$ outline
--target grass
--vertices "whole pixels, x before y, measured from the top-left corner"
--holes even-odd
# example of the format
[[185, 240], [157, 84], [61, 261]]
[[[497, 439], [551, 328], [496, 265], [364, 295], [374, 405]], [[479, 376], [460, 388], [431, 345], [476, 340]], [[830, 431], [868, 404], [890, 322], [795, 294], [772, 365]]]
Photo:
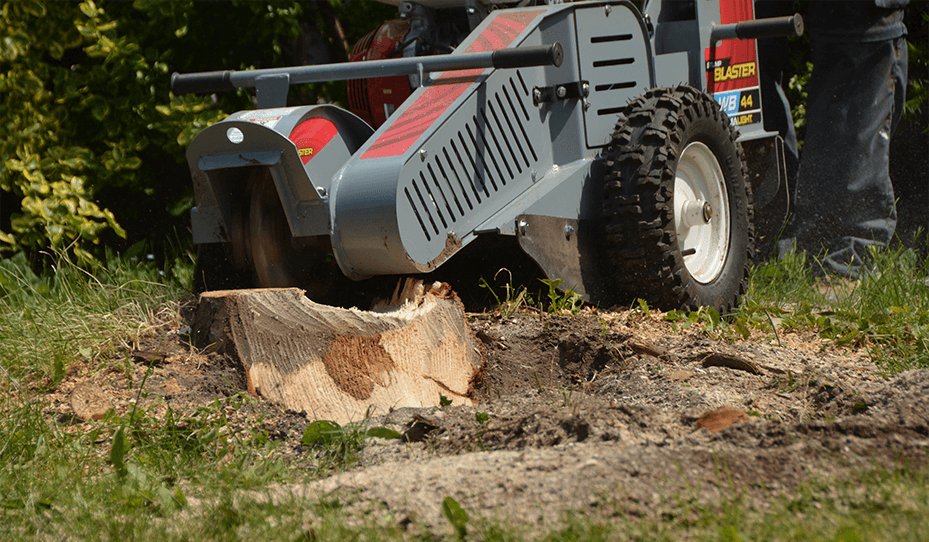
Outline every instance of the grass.
[[[840, 345], [853, 345], [867, 349], [875, 363], [887, 374], [894, 374], [908, 369], [929, 368], [929, 266], [929, 259], [910, 249], [899, 247], [873, 252], [875, 272], [857, 280], [845, 280], [832, 277], [815, 277], [811, 271], [817, 265], [801, 253], [779, 262], [764, 263], [753, 270], [749, 290], [740, 308], [729, 320], [735, 330], [771, 330], [775, 322], [783, 329], [810, 330]], [[924, 244], [928, 242], [926, 234], [918, 233]]]
[[[747, 293], [734, 313], [721, 316], [711, 307], [688, 313], [672, 310], [664, 316], [675, 332], [695, 326], [714, 338], [733, 340], [750, 337], [753, 333], [767, 334], [769, 339], [780, 344], [780, 334], [786, 331], [812, 332], [838, 345], [848, 345], [865, 349], [883, 374], [890, 375], [912, 369], [929, 368], [929, 259], [913, 250], [899, 246], [893, 249], [873, 251], [874, 272], [856, 280], [830, 276], [818, 276], [812, 271], [818, 268], [817, 262], [802, 253], [789, 256], [781, 261], [764, 262], [753, 269]], [[929, 243], [926, 234], [919, 233], [919, 237]]]
[[162, 270], [132, 260], [111, 257], [107, 266], [100, 266], [91, 273], [77, 266], [65, 257], [49, 258], [51, 265], [38, 275], [20, 253], [11, 259], [0, 261], [0, 357], [3, 361], [3, 369], [15, 377], [44, 380], [45, 385], [52, 386], [62, 377], [68, 366], [83, 357], [102, 357], [138, 335], [138, 328], [150, 322], [155, 312], [166, 305], [175, 307], [182, 291], [179, 284], [166, 281]]
[[[173, 412], [157, 417], [143, 408], [82, 425], [51, 415], [46, 391], [53, 389], [71, 372], [118, 370], [122, 354], [159, 318], [175, 318], [189, 275], [189, 259], [163, 270], [141, 257], [111, 257], [106, 265], [88, 272], [59, 256], [45, 269], [37, 272], [21, 257], [0, 261], [0, 540], [189, 540], [272, 539], [277, 540], [412, 539], [525, 540], [929, 540], [924, 519], [929, 511], [929, 478], [925, 470], [891, 467], [858, 473], [849, 479], [813, 481], [759, 511], [732, 495], [708, 506], [687, 498], [668, 498], [669, 515], [633, 519], [622, 515], [588, 516], [577, 511], [559, 519], [557, 527], [546, 530], [478, 517], [447, 503], [449, 523], [432, 530], [379, 510], [360, 513], [349, 497], [314, 499], [271, 492], [274, 484], [325, 476], [355, 462], [372, 427], [318, 427], [304, 436], [307, 454], [319, 458], [313, 465], [287, 460], [257, 422], [254, 427], [232, 427], [225, 413], [247, 407], [250, 399], [241, 395], [220, 400], [192, 412]], [[813, 276], [801, 256], [755, 268], [748, 293], [738, 313], [721, 317], [711, 311], [671, 316], [674, 326], [697, 325], [722, 338], [737, 339], [741, 334], [794, 330], [814, 332], [833, 341], [866, 349], [887, 374], [929, 366], [929, 291], [926, 259], [904, 248], [875, 254], [879, 273], [846, 286], [839, 296], [822, 291], [823, 281]], [[575, 313], [576, 303], [570, 296], [554, 296], [549, 288], [550, 311]], [[527, 302], [516, 289], [506, 291], [507, 309]]]

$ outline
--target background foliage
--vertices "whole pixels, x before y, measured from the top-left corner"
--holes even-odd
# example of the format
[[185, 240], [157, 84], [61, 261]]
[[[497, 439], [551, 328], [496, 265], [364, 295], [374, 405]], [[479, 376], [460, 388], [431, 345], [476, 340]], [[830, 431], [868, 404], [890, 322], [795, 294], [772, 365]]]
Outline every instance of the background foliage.
[[[38, 250], [70, 248], [80, 259], [88, 260], [103, 253], [93, 245], [123, 246], [141, 239], [160, 241], [172, 238], [171, 227], [186, 228], [185, 214], [193, 202], [184, 154], [187, 144], [198, 131], [232, 112], [251, 107], [251, 98], [244, 90], [212, 97], [171, 95], [169, 88], [170, 73], [232, 68], [243, 69], [344, 60], [345, 48], [386, 19], [396, 15], [395, 7], [364, 2], [339, 3], [282, 1], [276, 2], [231, 1], [218, 6], [211, 2], [144, 0], [129, 2], [54, 2], [47, 0], [4, 2], [0, 13], [0, 183], [3, 220], [0, 224], [0, 250], [35, 254]], [[334, 85], [316, 85], [293, 90], [302, 102], [341, 100], [343, 91]], [[173, 234], [186, 240], [186, 231]]]

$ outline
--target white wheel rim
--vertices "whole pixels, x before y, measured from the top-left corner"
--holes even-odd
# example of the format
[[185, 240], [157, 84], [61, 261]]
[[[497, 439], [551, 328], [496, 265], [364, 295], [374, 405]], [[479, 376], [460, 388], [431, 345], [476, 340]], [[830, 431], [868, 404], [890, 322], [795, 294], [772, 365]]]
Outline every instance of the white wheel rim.
[[673, 202], [675, 228], [684, 263], [688, 271], [696, 281], [704, 284], [711, 282], [720, 275], [727, 259], [730, 234], [730, 211], [725, 179], [721, 168], [715, 156], [707, 146], [700, 142], [692, 142], [686, 146], [678, 163], [675, 180]]

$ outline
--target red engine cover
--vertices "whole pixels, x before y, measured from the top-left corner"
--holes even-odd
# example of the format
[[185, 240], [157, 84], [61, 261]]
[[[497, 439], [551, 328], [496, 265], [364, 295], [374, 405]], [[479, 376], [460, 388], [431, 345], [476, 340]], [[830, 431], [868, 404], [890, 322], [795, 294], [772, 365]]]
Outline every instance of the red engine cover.
[[[411, 92], [407, 75], [354, 80], [347, 82], [348, 105], [351, 111], [376, 128], [385, 122], [388, 116], [410, 96]], [[408, 20], [396, 19], [384, 23], [374, 31], [362, 38], [355, 46], [350, 57], [350, 61], [375, 60], [400, 57], [402, 53], [401, 48], [411, 25]]]
[[289, 137], [297, 146], [299, 155], [304, 166], [323, 149], [322, 148], [332, 140], [338, 132], [336, 125], [331, 121], [327, 119], [319, 117], [314, 117], [306, 120], [294, 128]]

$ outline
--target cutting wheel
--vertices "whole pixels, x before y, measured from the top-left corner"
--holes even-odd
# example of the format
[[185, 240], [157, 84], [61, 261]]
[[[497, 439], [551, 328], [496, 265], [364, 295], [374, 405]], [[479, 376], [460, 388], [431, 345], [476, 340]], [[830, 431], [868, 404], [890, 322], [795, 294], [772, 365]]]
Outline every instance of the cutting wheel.
[[333, 286], [339, 271], [331, 255], [328, 236], [296, 238], [292, 235], [274, 183], [266, 171], [258, 171], [249, 179], [247, 220], [241, 220], [242, 234], [238, 243], [243, 247], [254, 274], [255, 285], [259, 287], [298, 287], [306, 290], [307, 297], [320, 302], [332, 295]]

